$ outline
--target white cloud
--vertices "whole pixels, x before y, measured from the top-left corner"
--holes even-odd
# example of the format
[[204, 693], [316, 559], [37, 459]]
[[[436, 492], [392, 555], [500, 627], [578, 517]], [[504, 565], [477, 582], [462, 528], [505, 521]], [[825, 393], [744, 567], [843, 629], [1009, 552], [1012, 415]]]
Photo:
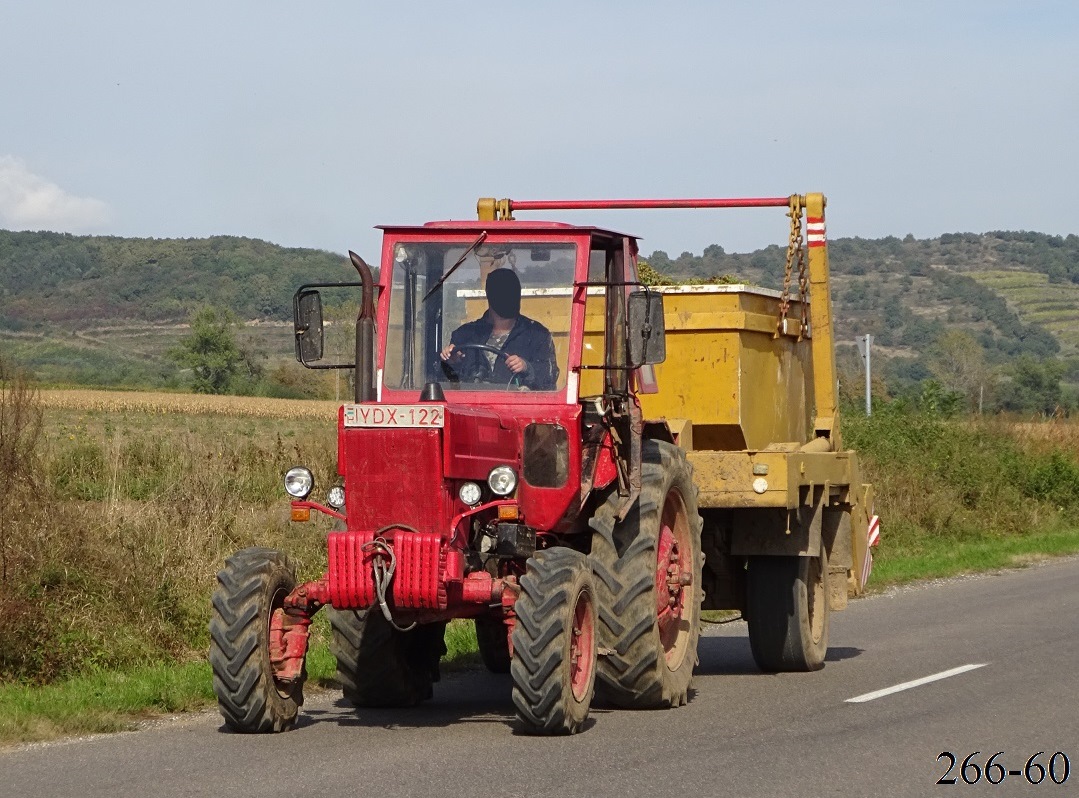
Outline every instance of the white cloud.
[[106, 203], [97, 199], [72, 195], [54, 183], [32, 172], [21, 159], [11, 156], [0, 156], [0, 226], [11, 229], [50, 230], [64, 232], [92, 232], [109, 220], [110, 210]]

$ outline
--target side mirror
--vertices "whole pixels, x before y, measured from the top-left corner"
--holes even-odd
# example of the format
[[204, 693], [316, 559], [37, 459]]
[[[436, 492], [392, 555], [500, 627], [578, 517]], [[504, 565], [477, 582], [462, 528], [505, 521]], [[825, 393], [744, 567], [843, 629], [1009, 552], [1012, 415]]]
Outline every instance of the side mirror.
[[323, 356], [324, 341], [322, 307], [320, 293], [316, 290], [299, 291], [294, 299], [294, 328], [296, 357], [299, 362], [306, 364], [319, 361]]
[[665, 360], [665, 334], [663, 300], [662, 294], [649, 288], [631, 292], [628, 299], [628, 348], [629, 364], [632, 368], [660, 363]]

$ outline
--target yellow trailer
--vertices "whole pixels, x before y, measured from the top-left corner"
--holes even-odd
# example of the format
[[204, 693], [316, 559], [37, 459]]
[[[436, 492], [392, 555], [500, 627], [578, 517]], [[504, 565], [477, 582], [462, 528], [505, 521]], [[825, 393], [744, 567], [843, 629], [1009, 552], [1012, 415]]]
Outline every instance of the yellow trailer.
[[[755, 658], [765, 670], [812, 670], [824, 665], [829, 610], [843, 610], [849, 597], [861, 594], [869, 575], [878, 528], [871, 485], [863, 481], [856, 452], [843, 449], [838, 408], [824, 195], [811, 193], [786, 197], [790, 233], [783, 291], [744, 285], [683, 285], [657, 288], [663, 298], [666, 359], [653, 367], [658, 391], [638, 393], [646, 426], [665, 428], [687, 455], [698, 491], [706, 609], [738, 609], [748, 619]], [[704, 201], [545, 203], [480, 200], [480, 219], [511, 219], [515, 210], [588, 207], [724, 207]], [[559, 347], [568, 335], [568, 321], [549, 311], [543, 294], [523, 298], [525, 311], [549, 326]], [[589, 303], [584, 339], [584, 351], [603, 351], [604, 319], [601, 303]], [[603, 393], [599, 371], [581, 372], [581, 396]]]

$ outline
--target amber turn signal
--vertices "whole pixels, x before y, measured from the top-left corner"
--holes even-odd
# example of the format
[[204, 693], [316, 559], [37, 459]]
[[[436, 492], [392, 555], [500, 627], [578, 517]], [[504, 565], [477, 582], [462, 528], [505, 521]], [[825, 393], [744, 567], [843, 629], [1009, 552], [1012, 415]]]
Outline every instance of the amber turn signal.
[[515, 505], [500, 505], [498, 508], [498, 517], [500, 521], [514, 521], [518, 519], [518, 507]]
[[296, 522], [308, 522], [310, 519], [310, 509], [306, 507], [291, 507], [291, 521]]

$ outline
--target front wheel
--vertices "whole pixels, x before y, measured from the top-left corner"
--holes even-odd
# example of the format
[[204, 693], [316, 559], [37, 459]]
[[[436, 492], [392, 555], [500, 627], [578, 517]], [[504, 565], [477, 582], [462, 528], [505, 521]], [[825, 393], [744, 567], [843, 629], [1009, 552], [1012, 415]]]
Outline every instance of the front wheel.
[[413, 706], [433, 696], [433, 683], [439, 679], [439, 661], [446, 651], [444, 637], [446, 624], [442, 622], [419, 625], [406, 632], [392, 627], [377, 606], [366, 610], [329, 610], [329, 617], [332, 631], [331, 650], [337, 661], [337, 676], [345, 698], [356, 707], [404, 707]]
[[294, 569], [286, 556], [275, 550], [263, 548], [247, 548], [231, 556], [217, 577], [218, 585], [213, 594], [209, 658], [212, 668], [213, 688], [226, 724], [236, 731], [260, 733], [285, 731], [293, 726], [303, 701], [302, 687], [306, 674], [302, 671], [299, 679], [286, 681], [277, 678], [270, 658], [270, 629], [275, 615], [284, 613], [283, 602], [296, 584]]
[[511, 659], [509, 651], [507, 628], [505, 622], [500, 618], [495, 618], [487, 616], [479, 616], [474, 619], [478, 646], [484, 664], [488, 670], [494, 673], [505, 674], [510, 672]]
[[829, 622], [827, 563], [823, 551], [817, 556], [809, 557], [789, 556], [754, 556], [749, 559], [747, 575], [747, 620], [752, 653], [759, 668], [766, 672], [812, 671], [821, 669], [824, 665], [828, 644]]
[[570, 549], [559, 547], [540, 551], [527, 561], [527, 571], [520, 581], [521, 592], [513, 608], [517, 618], [512, 637], [514, 655], [511, 664], [513, 687], [512, 696], [522, 728], [526, 733], [548, 735], [576, 733], [582, 729], [588, 715], [594, 690], [596, 667], [596, 633], [597, 617], [591, 570], [586, 556]]

